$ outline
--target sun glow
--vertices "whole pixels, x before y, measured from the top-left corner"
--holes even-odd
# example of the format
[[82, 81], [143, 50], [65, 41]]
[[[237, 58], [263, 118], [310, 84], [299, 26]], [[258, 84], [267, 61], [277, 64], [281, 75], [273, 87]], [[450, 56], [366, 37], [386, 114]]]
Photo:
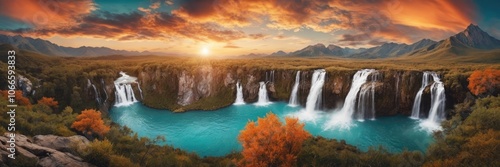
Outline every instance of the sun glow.
[[200, 53], [201, 55], [207, 57], [205, 56], [209, 56], [210, 52], [209, 48], [205, 46], [206, 47], [202, 47], [202, 50], [201, 48]]

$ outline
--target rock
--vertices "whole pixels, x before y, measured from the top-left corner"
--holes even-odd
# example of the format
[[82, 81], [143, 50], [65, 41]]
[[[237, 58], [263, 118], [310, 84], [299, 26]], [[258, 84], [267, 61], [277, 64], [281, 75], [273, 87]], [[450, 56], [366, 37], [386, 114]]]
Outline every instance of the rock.
[[205, 66], [201, 68], [198, 77], [199, 75], [201, 79], [197, 82], [196, 83], [197, 92], [200, 97], [194, 99], [197, 99], [210, 96], [211, 94], [211, 90], [213, 78], [212, 75], [213, 68], [210, 66]]
[[69, 153], [57, 152], [55, 152], [44, 158], [40, 159], [38, 165], [44, 167], [61, 167], [65, 166], [72, 167], [93, 167], [94, 165], [84, 162], [82, 162], [82, 159], [73, 155]]
[[31, 94], [32, 93], [32, 89], [33, 85], [31, 81], [27, 78], [21, 75], [17, 75], [17, 79], [18, 87], [22, 90], [23, 94], [23, 96], [27, 96]]
[[177, 103], [180, 105], [185, 106], [190, 104], [193, 102], [194, 102], [193, 90], [194, 86], [194, 76], [187, 74], [187, 71], [183, 71], [180, 77], [179, 78], [179, 86], [177, 99]]
[[253, 75], [248, 75], [248, 78], [244, 88], [244, 97], [246, 102], [252, 102], [257, 101], [258, 94], [259, 88], [260, 87], [257, 78]]
[[60, 151], [73, 153], [75, 147], [82, 148], [83, 148], [87, 147], [90, 142], [88, 139], [83, 136], [77, 135], [72, 136], [68, 137], [64, 137], [52, 135], [37, 135], [33, 137], [33, 143], [41, 146], [51, 148]]
[[[21, 155], [30, 158], [39, 160], [38, 162], [38, 166], [47, 167], [76, 166], [81, 167], [90, 167], [95, 166], [83, 161], [83, 159], [72, 154], [64, 151], [60, 151], [56, 149], [65, 150], [70, 150], [71, 146], [73, 142], [79, 143], [85, 145], [90, 142], [86, 139], [82, 139], [83, 136], [79, 136], [63, 137], [51, 135], [38, 135], [36, 138], [37, 142], [33, 143], [29, 138], [21, 134], [16, 134], [15, 138], [16, 142], [16, 156]], [[3, 149], [0, 151], [1, 159], [0, 166], [5, 166], [5, 161], [6, 163], [8, 153], [4, 151], [7, 146], [7, 141], [9, 138], [10, 133], [5, 133], [4, 136], [0, 136], [1, 148]], [[37, 143], [43, 144], [39, 146]]]
[[231, 73], [227, 73], [225, 78], [224, 81], [224, 86], [226, 86], [226, 88], [229, 84], [233, 84], [235, 83], [235, 79], [234, 81], [232, 74]]

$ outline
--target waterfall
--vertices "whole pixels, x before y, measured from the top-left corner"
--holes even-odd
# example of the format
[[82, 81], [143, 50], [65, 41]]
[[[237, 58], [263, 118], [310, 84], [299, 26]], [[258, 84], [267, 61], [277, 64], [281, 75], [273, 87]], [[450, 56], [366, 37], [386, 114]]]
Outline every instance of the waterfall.
[[364, 84], [360, 89], [357, 104], [357, 112], [356, 116], [357, 120], [362, 121], [366, 118], [370, 118], [368, 119], [373, 120], [375, 119], [375, 91], [376, 83], [379, 79], [379, 75], [381, 74], [376, 71], [370, 75], [371, 83], [372, 84]]
[[266, 71], [265, 76], [265, 82], [270, 82], [274, 83], [274, 75], [275, 71], [273, 70], [269, 72]]
[[311, 86], [309, 94], [307, 98], [306, 106], [305, 111], [308, 112], [312, 112], [320, 108], [321, 101], [322, 95], [322, 90], [325, 80], [326, 71], [323, 69], [319, 69], [314, 71], [311, 83]]
[[274, 83], [275, 82], [274, 77], [275, 72], [273, 69], [271, 72], [271, 77], [270, 78], [272, 83]]
[[295, 79], [295, 82], [290, 96], [289, 105], [290, 106], [294, 107], [299, 105], [297, 94], [298, 94], [298, 90], [300, 79], [300, 71], [297, 71]]
[[440, 125], [441, 121], [446, 118], [445, 117], [445, 92], [444, 85], [441, 81], [439, 77], [436, 73], [431, 73], [434, 82], [431, 86], [430, 91], [431, 89], [431, 105], [428, 118], [420, 123], [420, 126], [428, 130], [429, 131], [440, 130], [442, 129]]
[[118, 79], [114, 81], [115, 89], [115, 106], [125, 106], [137, 102], [137, 100], [135, 97], [134, 91], [131, 84], [136, 83], [137, 78], [136, 77], [132, 77], [128, 75], [123, 72], [119, 72], [122, 76], [118, 78]]
[[90, 79], [87, 79], [87, 89], [91, 87], [92, 83], [91, 83]]
[[[311, 85], [309, 93], [307, 97], [307, 99], [305, 108], [296, 113], [291, 114], [292, 117], [296, 117], [300, 119], [302, 121], [311, 121], [315, 124], [320, 112], [315, 112], [320, 109], [321, 105], [322, 91], [323, 86], [325, 82], [326, 71], [323, 69], [318, 69], [313, 72], [313, 75], [311, 81]], [[299, 79], [297, 79], [296, 84], [298, 80]], [[299, 76], [299, 74], [296, 75]]]
[[100, 106], [101, 102], [100, 95], [96, 88], [94, 84], [91, 84], [91, 86], [92, 86], [94, 90], [95, 98], [96, 101]]
[[235, 99], [234, 105], [241, 105], [245, 104], [243, 96], [243, 89], [241, 84], [239, 80], [236, 84], [237, 93], [236, 96], [236, 101]]
[[139, 92], [140, 90], [141, 99], [143, 100], [144, 99], [143, 95], [143, 91], [142, 90], [139, 82], [137, 82], [138, 86], [137, 85]]
[[259, 95], [257, 103], [254, 105], [261, 106], [265, 106], [269, 104], [270, 104], [268, 97], [266, 85], [266, 83], [262, 81], [258, 83], [260, 84], [259, 91]]
[[376, 70], [372, 69], [364, 69], [356, 72], [353, 78], [351, 85], [351, 87], [345, 99], [344, 104], [341, 110], [336, 113], [332, 115], [332, 117], [328, 123], [326, 124], [325, 129], [330, 129], [334, 127], [340, 126], [340, 128], [349, 128], [351, 124], [353, 113], [355, 112], [356, 108], [356, 102], [357, 96], [360, 91], [361, 87], [367, 82], [368, 76], [374, 72], [376, 72]]
[[420, 117], [420, 112], [421, 100], [423, 92], [425, 89], [425, 87], [429, 85], [429, 81], [431, 74], [431, 72], [424, 71], [422, 79], [422, 84], [420, 88], [415, 97], [414, 104], [413, 103], [412, 113], [410, 118], [415, 119], [419, 119]]

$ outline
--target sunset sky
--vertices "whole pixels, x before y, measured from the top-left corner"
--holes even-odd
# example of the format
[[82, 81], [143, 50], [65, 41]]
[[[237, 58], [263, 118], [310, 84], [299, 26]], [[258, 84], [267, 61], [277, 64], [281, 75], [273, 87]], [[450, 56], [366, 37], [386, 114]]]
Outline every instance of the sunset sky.
[[62, 46], [78, 47], [83, 46], [102, 46], [116, 49], [161, 52], [194, 55], [200, 54], [223, 55], [239, 55], [253, 53], [263, 53], [268, 54], [281, 50], [288, 52], [297, 50], [309, 45], [320, 43], [354, 48], [375, 46], [387, 42], [405, 43], [409, 44], [425, 38], [440, 40], [463, 30], [471, 23], [476, 24], [495, 38], [500, 39], [500, 12], [498, 12], [499, 2], [475, 1], [454, 1], [438, 0], [434, 1], [400, 0], [374, 0], [344, 1], [322, 0], [118, 0], [22, 0], [16, 1], [0, 0], [0, 34], [17, 35], [45, 39]]

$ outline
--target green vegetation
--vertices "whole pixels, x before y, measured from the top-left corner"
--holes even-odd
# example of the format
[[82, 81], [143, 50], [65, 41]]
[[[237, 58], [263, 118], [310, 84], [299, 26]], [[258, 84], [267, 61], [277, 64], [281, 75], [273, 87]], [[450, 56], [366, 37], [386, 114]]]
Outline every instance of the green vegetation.
[[[476, 100], [475, 104], [470, 108], [471, 103], [457, 105], [458, 112], [449, 120], [442, 123], [444, 131], [435, 134], [436, 142], [428, 148], [428, 166], [500, 166], [500, 154], [498, 154], [500, 151], [500, 122], [500, 97], [491, 96]], [[468, 117], [466, 112], [472, 108], [472, 112]]]

